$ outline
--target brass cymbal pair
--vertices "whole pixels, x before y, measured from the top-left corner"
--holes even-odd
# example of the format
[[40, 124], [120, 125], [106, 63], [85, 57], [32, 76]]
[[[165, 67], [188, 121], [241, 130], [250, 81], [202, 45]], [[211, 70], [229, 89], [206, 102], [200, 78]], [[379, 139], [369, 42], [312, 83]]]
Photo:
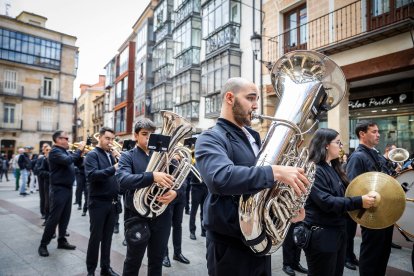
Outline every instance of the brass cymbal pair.
[[399, 182], [394, 178], [386, 174], [379, 172], [370, 172], [359, 175], [349, 185], [345, 193], [346, 197], [361, 196], [373, 191], [377, 192], [377, 197], [374, 207], [351, 211], [348, 212], [352, 219], [359, 224], [367, 228], [374, 229], [382, 229], [392, 225], [401, 217], [405, 209], [406, 201], [406, 195]]

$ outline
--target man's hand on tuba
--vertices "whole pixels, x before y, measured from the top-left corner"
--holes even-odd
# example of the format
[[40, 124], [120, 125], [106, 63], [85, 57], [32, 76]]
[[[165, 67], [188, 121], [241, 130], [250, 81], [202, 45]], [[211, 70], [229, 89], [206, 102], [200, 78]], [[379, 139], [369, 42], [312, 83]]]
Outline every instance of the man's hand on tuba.
[[163, 187], [170, 188], [173, 186], [174, 182], [173, 182], [174, 180], [173, 176], [163, 172], [153, 172], [154, 182]]
[[303, 168], [293, 167], [289, 166], [271, 165], [275, 181], [280, 181], [292, 187], [297, 195], [300, 196], [307, 191], [305, 185], [308, 186], [311, 184], [307, 178]]
[[177, 197], [177, 192], [174, 190], [168, 190], [164, 195], [157, 197], [157, 200], [162, 203], [164, 204], [168, 204], [172, 201]]

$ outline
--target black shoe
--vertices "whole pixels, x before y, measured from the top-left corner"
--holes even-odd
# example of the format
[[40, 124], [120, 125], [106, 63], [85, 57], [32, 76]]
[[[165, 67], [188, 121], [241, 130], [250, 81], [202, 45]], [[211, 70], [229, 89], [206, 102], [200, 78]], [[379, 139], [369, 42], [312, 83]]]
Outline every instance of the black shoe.
[[125, 238], [122, 243], [123, 246], [127, 246], [127, 243]]
[[119, 225], [115, 225], [113, 233], [118, 234], [119, 232]]
[[57, 248], [60, 249], [75, 250], [77, 246], [69, 244], [65, 238], [58, 240], [58, 244]]
[[118, 274], [110, 267], [106, 269], [101, 269], [100, 275], [109, 276], [119, 276], [119, 274]]
[[355, 266], [359, 266], [359, 262], [358, 259], [354, 258], [356, 259], [354, 259], [351, 261], [349, 262], [351, 263], [355, 265]]
[[46, 219], [42, 224], [42, 226], [45, 226], [46, 224]]
[[86, 212], [84, 212], [83, 211], [82, 216], [86, 216]]
[[196, 240], [196, 237], [194, 233], [190, 233], [190, 239], [192, 240]]
[[78, 206], [77, 210], [82, 210], [82, 207], [80, 206]]
[[95, 276], [95, 273], [93, 272], [91, 272], [86, 275], [90, 276]]
[[45, 219], [46, 217], [47, 216], [43, 215], [42, 214], [41, 219]]
[[167, 254], [166, 256], [164, 256], [162, 263], [163, 266], [167, 267], [171, 267], [171, 263], [169, 258]]
[[296, 265], [298, 266], [291, 267], [294, 268], [292, 269], [301, 273], [307, 274], [308, 273], [308, 269], [301, 266], [301, 264]]
[[49, 253], [46, 246], [42, 245], [40, 245], [38, 249], [38, 252], [39, 256], [45, 257], [49, 256]]
[[69, 237], [70, 236], [69, 232], [66, 232], [65, 235], [65, 237]]
[[356, 265], [348, 261], [346, 261], [344, 266], [349, 269], [352, 270], [356, 270]]
[[206, 237], [206, 232], [204, 231], [201, 232], [201, 237]]
[[74, 201], [73, 205], [77, 205], [79, 203], [75, 202]]
[[175, 253], [173, 256], [173, 260], [175, 260], [185, 264], [189, 264], [191, 262], [181, 253], [177, 255]]
[[189, 215], [190, 213], [190, 211], [186, 209], [185, 212], [186, 215]]
[[392, 242], [391, 244], [391, 248], [398, 249], [402, 249], [402, 247], [401, 246], [396, 244]]
[[55, 239], [56, 238], [56, 234], [54, 233], [52, 237], [52, 239]]
[[291, 276], [295, 276], [295, 273], [292, 267], [288, 266], [283, 266], [283, 269], [282, 269], [286, 274]]

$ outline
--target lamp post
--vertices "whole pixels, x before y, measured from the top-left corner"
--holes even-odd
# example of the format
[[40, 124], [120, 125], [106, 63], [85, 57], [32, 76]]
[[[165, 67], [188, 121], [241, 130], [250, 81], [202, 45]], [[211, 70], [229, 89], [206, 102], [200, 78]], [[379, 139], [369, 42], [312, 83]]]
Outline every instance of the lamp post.
[[80, 139], [79, 138], [79, 128], [81, 127], [82, 123], [82, 119], [78, 118], [76, 120], [76, 128], [77, 126], [76, 131], [77, 135], [76, 136], [76, 140]]
[[151, 98], [150, 96], [146, 96], [145, 103], [146, 109], [145, 107], [146, 112], [145, 112], [146, 114], [144, 115], [148, 115], [150, 114]]

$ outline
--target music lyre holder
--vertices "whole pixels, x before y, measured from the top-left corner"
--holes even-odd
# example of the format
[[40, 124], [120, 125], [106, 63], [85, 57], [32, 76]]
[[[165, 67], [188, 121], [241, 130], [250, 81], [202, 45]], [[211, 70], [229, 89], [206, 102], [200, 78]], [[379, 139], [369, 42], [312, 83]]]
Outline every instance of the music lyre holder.
[[171, 138], [171, 136], [169, 136], [158, 134], [151, 134], [149, 139], [148, 146], [149, 149], [154, 151], [161, 152], [166, 152], [168, 151]]
[[184, 146], [190, 148], [188, 149], [193, 149], [195, 145], [197, 138], [198, 137], [192, 137], [184, 139]]

